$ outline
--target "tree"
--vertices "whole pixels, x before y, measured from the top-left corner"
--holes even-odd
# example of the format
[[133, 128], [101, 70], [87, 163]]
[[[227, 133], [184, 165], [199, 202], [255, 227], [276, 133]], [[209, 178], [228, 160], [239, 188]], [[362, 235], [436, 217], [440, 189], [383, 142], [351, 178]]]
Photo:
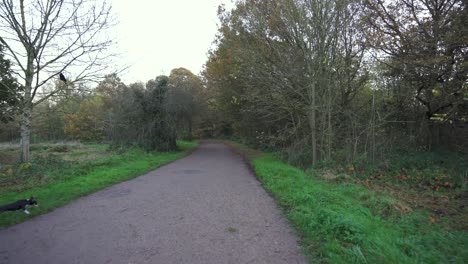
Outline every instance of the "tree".
[[11, 65], [10, 61], [4, 58], [4, 48], [0, 43], [0, 122], [7, 122], [13, 120], [15, 114], [17, 109], [20, 98], [18, 92], [21, 89], [16, 79], [12, 75]]
[[179, 110], [171, 108], [168, 104], [168, 99], [170, 87], [169, 84], [169, 77], [162, 75], [152, 80], [148, 81], [146, 85], [146, 90], [144, 96], [145, 99], [143, 109], [146, 119], [143, 125], [149, 133], [145, 133], [149, 143], [149, 148], [159, 150], [168, 151], [177, 149], [176, 139], [177, 137], [177, 126], [179, 114], [176, 112]]
[[218, 86], [219, 102], [233, 120], [234, 130], [240, 130], [243, 137], [247, 137], [263, 146], [287, 148], [290, 156], [297, 155], [293, 160], [308, 162], [330, 157], [334, 147], [342, 142], [332, 142], [338, 133], [346, 133], [347, 129], [339, 127], [340, 121], [345, 119], [341, 113], [348, 107], [355, 94], [362, 90], [367, 80], [365, 69], [361, 66], [364, 51], [360, 38], [360, 32], [356, 26], [361, 15], [357, 1], [345, 0], [337, 1], [333, 0], [284, 0], [266, 1], [255, 0], [251, 1], [240, 1], [232, 12], [220, 12], [221, 25], [217, 49], [213, 51], [206, 66], [205, 75], [208, 81], [208, 86]]
[[62, 84], [52, 91], [42, 94], [41, 87], [52, 79], [57, 78], [59, 73], [74, 72], [75, 78], [66, 77], [72, 83], [78, 81], [89, 80], [97, 76], [106, 67], [103, 63], [110, 55], [105, 52], [110, 46], [112, 42], [104, 32], [112, 25], [112, 19], [110, 15], [110, 6], [104, 1], [100, 3], [90, 0], [52, 0], [48, 1], [36, 0], [1, 0], [0, 5], [0, 43], [5, 46], [7, 55], [14, 61], [14, 74], [23, 81], [24, 90], [20, 92], [21, 98], [19, 105], [22, 146], [21, 157], [22, 162], [27, 162], [29, 158], [30, 130], [33, 107], [64, 89], [68, 89], [68, 85]]
[[80, 105], [79, 110], [75, 113], [68, 114], [64, 117], [65, 121], [64, 131], [66, 135], [74, 139], [91, 141], [90, 140], [98, 141], [102, 140], [104, 127], [103, 124], [105, 116], [105, 112], [103, 110], [103, 105], [102, 96], [96, 95], [88, 98], [82, 101]]
[[148, 150], [154, 150], [167, 151], [176, 149], [176, 127], [180, 114], [176, 112], [178, 108], [174, 109], [168, 106], [169, 80], [168, 76], [158, 76], [153, 80], [149, 80], [146, 84], [140, 83], [134, 83], [127, 86], [120, 82], [116, 76], [108, 76], [105, 82], [102, 82], [99, 87], [99, 92], [103, 97], [104, 106], [109, 108], [108, 117], [105, 123], [105, 129], [115, 144], [136, 144]]
[[468, 17], [467, 2], [462, 0], [399, 0], [395, 1], [373, 0], [366, 0], [365, 5], [367, 30], [369, 45], [378, 52], [378, 57], [384, 57], [383, 61], [388, 67], [392, 75], [403, 80], [402, 84], [425, 111], [426, 120], [430, 122], [432, 118], [442, 114], [450, 119], [457, 119], [458, 105], [463, 104], [464, 93], [467, 93], [468, 68], [466, 60], [468, 56], [468, 31], [466, 23]]
[[173, 113], [177, 113], [179, 115], [179, 119], [185, 121], [187, 132], [187, 140], [192, 140], [193, 128], [196, 116], [198, 115], [200, 107], [200, 100], [202, 89], [202, 84], [200, 79], [190, 71], [184, 68], [172, 69], [169, 79], [170, 93], [168, 97], [168, 105]]

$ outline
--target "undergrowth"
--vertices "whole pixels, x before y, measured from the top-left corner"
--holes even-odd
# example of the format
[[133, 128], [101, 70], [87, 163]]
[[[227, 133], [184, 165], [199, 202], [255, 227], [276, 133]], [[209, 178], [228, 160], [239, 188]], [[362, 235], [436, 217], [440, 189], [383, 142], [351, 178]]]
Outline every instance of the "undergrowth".
[[335, 173], [344, 173], [360, 179], [390, 182], [395, 185], [407, 186], [421, 190], [436, 191], [446, 191], [457, 190], [466, 191], [468, 179], [468, 156], [441, 149], [430, 151], [417, 151], [399, 150], [386, 154], [385, 157], [379, 160], [371, 161], [364, 155], [359, 156], [349, 163], [332, 160], [319, 161], [308, 169], [315, 171], [320, 170], [330, 170]]
[[281, 161], [272, 154], [266, 154], [253, 159], [252, 164], [257, 175], [267, 190], [274, 196], [301, 237], [301, 243], [311, 262], [348, 263], [463, 263], [468, 257], [466, 246], [468, 242], [467, 231], [453, 229], [443, 223], [431, 221], [431, 213], [424, 209], [404, 210], [407, 206], [401, 201], [393, 197], [382, 194], [346, 180], [330, 182], [319, 180], [313, 175], [302, 170], [288, 165]]

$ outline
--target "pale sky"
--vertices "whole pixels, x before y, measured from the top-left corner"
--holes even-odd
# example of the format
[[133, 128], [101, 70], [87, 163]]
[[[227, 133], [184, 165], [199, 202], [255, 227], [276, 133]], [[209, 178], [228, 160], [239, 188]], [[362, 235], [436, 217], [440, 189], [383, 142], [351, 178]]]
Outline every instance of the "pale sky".
[[207, 59], [207, 54], [214, 40], [217, 29], [217, 8], [222, 2], [228, 7], [232, 6], [231, 0], [108, 0], [113, 7], [113, 11], [120, 23], [114, 28], [117, 38], [119, 51], [122, 53], [121, 60], [124, 64], [131, 65], [130, 69], [120, 75], [125, 83], [140, 81], [145, 82], [162, 74], [168, 75], [173, 68], [184, 67], [196, 74], [200, 72]]

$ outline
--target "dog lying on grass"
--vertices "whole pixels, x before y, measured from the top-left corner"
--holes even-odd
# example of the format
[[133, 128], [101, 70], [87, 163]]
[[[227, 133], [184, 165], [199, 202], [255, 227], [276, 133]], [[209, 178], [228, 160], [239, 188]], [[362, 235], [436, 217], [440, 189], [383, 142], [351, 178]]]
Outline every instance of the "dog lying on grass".
[[23, 210], [24, 212], [25, 213], [29, 215], [31, 213], [27, 210], [26, 206], [33, 206], [31, 205], [37, 206], [37, 201], [32, 197], [29, 199], [23, 200], [19, 200], [17, 201], [6, 205], [0, 206], [0, 214], [1, 212], [12, 211]]

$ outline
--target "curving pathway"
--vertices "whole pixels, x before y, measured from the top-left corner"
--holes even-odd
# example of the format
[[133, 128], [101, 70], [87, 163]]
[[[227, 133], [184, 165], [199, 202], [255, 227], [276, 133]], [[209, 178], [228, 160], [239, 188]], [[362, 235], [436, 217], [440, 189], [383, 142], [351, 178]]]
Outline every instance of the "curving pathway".
[[163, 264], [176, 263], [269, 263], [306, 263], [293, 232], [277, 208], [273, 200], [263, 189], [241, 158], [225, 145], [218, 143], [205, 143], [190, 155], [132, 180], [121, 183], [77, 200], [52, 212], [0, 231], [0, 263], [42, 263], [46, 264], [61, 263], [159, 263]]

